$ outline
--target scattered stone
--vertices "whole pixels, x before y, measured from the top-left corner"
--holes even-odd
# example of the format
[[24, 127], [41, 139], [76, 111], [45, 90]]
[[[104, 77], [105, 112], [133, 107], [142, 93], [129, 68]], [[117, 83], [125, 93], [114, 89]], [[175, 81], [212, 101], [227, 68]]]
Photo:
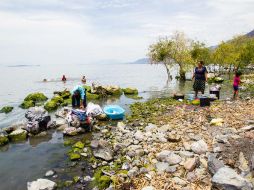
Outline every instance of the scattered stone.
[[154, 190], [156, 189], [152, 186], [145, 186], [147, 187], [143, 187], [142, 190]]
[[145, 127], [145, 131], [148, 132], [152, 132], [157, 130], [157, 126], [153, 124], [149, 123], [148, 126]]
[[194, 156], [194, 153], [193, 152], [185, 151], [179, 151], [179, 155], [184, 158], [189, 158]]
[[89, 176], [85, 176], [84, 179], [85, 183], [86, 182], [92, 181], [92, 178]]
[[73, 127], [67, 127], [69, 128], [65, 128], [63, 132], [64, 135], [73, 136], [77, 135], [78, 133], [78, 132], [77, 128]]
[[47, 179], [37, 179], [36, 181], [30, 182], [27, 183], [27, 189], [30, 190], [52, 190], [56, 189], [57, 185], [56, 183]]
[[190, 172], [194, 170], [195, 168], [199, 166], [200, 162], [199, 158], [197, 157], [193, 157], [195, 158], [191, 158], [187, 159], [187, 160], [184, 164], [184, 168]]
[[13, 109], [13, 107], [11, 106], [5, 106], [0, 109], [0, 113], [5, 113], [6, 114], [12, 111]]
[[138, 141], [142, 141], [144, 138], [144, 136], [142, 132], [138, 130], [134, 135], [134, 136]]
[[84, 147], [84, 143], [83, 143], [80, 141], [77, 142], [71, 147], [76, 148], [83, 149]]
[[9, 137], [11, 141], [21, 141], [26, 140], [27, 136], [27, 131], [22, 129], [18, 129], [14, 131], [9, 134]]
[[177, 168], [177, 166], [175, 164], [174, 166], [170, 166], [166, 168], [166, 172], [171, 173], [172, 173], [176, 172]]
[[191, 149], [191, 145], [187, 142], [183, 142], [183, 145], [186, 151], [190, 151]]
[[45, 177], [50, 177], [54, 175], [56, 173], [52, 170], [50, 170], [46, 172]]
[[253, 189], [253, 185], [250, 183], [245, 179], [236, 173], [233, 169], [226, 167], [222, 167], [216, 172], [212, 179], [212, 182], [215, 187], [228, 190], [233, 189], [240, 189], [249, 190]]
[[181, 136], [180, 135], [176, 135], [170, 134], [167, 136], [167, 140], [170, 142], [180, 142], [181, 140]]
[[166, 171], [168, 169], [169, 165], [167, 162], [157, 162], [156, 164], [156, 168], [158, 173], [162, 173]]
[[57, 129], [57, 131], [64, 131], [67, 127], [68, 129], [68, 124], [66, 124], [59, 126]]
[[81, 155], [80, 157], [80, 154], [76, 153], [69, 153], [69, 157], [71, 161], [74, 161], [80, 159]]
[[[93, 148], [93, 154], [96, 158], [100, 158], [107, 161], [111, 161], [113, 158], [113, 154], [114, 154], [112, 150], [112, 148], [108, 142], [104, 140], [100, 140], [99, 139], [97, 148]], [[94, 143], [96, 144], [95, 141]]]
[[0, 129], [0, 146], [7, 144], [9, 141], [7, 132], [3, 131]]
[[137, 170], [133, 169], [132, 169], [128, 171], [127, 175], [131, 178], [136, 177], [138, 174]]
[[242, 152], [240, 152], [239, 157], [239, 168], [242, 172], [246, 172], [246, 174], [249, 170], [248, 162], [244, 156]]
[[212, 125], [218, 126], [222, 126], [223, 120], [222, 118], [215, 118], [217, 119], [212, 119], [210, 123]]
[[149, 172], [149, 170], [147, 168], [143, 167], [141, 168], [140, 169], [140, 174], [144, 174]]
[[249, 126], [242, 127], [240, 130], [240, 132], [246, 132], [254, 129], [254, 125], [247, 125]]
[[191, 148], [191, 150], [197, 154], [203, 154], [207, 152], [208, 150], [208, 148], [206, 142], [203, 140], [199, 140], [199, 141], [192, 143]]
[[178, 177], [174, 177], [174, 178], [171, 179], [175, 182], [174, 183], [179, 185], [184, 186], [188, 183], [182, 179]]
[[222, 161], [218, 160], [214, 154], [209, 154], [208, 157], [208, 169], [211, 174], [214, 175], [220, 168], [225, 167], [225, 166]]
[[57, 118], [54, 122], [55, 122], [55, 126], [58, 127], [66, 124], [66, 120], [61, 118]]
[[179, 164], [182, 160], [182, 158], [178, 155], [174, 153], [173, 153], [169, 154], [169, 155], [166, 159], [166, 160], [169, 164], [170, 165], [174, 165]]

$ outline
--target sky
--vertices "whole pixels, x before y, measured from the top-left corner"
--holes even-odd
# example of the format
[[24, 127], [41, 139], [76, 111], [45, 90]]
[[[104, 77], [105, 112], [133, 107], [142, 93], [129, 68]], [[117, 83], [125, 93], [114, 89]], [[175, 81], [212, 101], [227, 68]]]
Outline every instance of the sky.
[[76, 64], [91, 63], [114, 62], [127, 62], [146, 57], [148, 48], [150, 44], [155, 42], [159, 37], [172, 35], [175, 31], [183, 31], [189, 38], [204, 42], [209, 46], [215, 45], [223, 40], [227, 40], [238, 34], [244, 34], [254, 29], [254, 0], [0, 0], [0, 64]]

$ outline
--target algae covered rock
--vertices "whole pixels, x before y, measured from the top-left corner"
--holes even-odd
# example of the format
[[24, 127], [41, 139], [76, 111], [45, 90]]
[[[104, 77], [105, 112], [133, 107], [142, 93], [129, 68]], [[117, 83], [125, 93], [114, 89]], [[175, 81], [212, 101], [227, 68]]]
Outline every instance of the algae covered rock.
[[118, 86], [106, 86], [105, 88], [107, 92], [108, 95], [119, 96], [123, 94], [121, 93], [123, 93], [121, 88]]
[[86, 93], [86, 96], [87, 100], [95, 100], [100, 98], [100, 95], [96, 94]]
[[18, 129], [14, 131], [9, 134], [9, 137], [11, 141], [21, 141], [26, 140], [27, 136], [27, 131], [22, 129]]
[[44, 106], [44, 108], [48, 111], [53, 111], [57, 109], [58, 107], [58, 103], [55, 101], [50, 100], [50, 101], [47, 102]]
[[83, 87], [86, 91], [87, 92], [91, 93], [91, 86], [84, 85]]
[[40, 104], [42, 102], [46, 101], [48, 99], [43, 93], [37, 92], [36, 93], [32, 93], [28, 95], [27, 96], [21, 104], [20, 107], [24, 109], [28, 109], [28, 108], [36, 106], [34, 105], [36, 104]]
[[71, 152], [70, 154], [69, 152], [69, 157], [71, 161], [72, 161], [80, 159], [81, 155], [80, 157], [80, 154]]
[[12, 111], [13, 109], [13, 107], [9, 106], [4, 106], [0, 111], [0, 113], [6, 113], [6, 114]]
[[138, 94], [138, 89], [130, 87], [123, 89], [124, 93], [124, 94], [131, 95]]
[[20, 106], [21, 108], [26, 109], [31, 108], [29, 107], [34, 107], [35, 105], [35, 103], [31, 100], [27, 101], [23, 101]]
[[34, 102], [39, 102], [46, 101], [48, 99], [43, 93], [37, 92], [36, 93], [32, 93], [27, 96], [24, 100], [24, 101], [28, 101], [32, 100]]
[[112, 179], [108, 176], [104, 175], [100, 177], [98, 181], [98, 188], [100, 189], [104, 189], [108, 187], [109, 187], [111, 180]]
[[57, 109], [60, 105], [64, 103], [64, 99], [59, 95], [55, 95], [52, 99], [47, 102], [46, 103], [44, 106], [45, 109], [50, 112], [51, 111], [53, 111]]
[[83, 149], [84, 147], [84, 143], [83, 143], [80, 141], [77, 142], [71, 147], [76, 148]]
[[0, 129], [0, 146], [1, 146], [8, 143], [9, 142], [8, 135], [5, 131], [1, 131]]

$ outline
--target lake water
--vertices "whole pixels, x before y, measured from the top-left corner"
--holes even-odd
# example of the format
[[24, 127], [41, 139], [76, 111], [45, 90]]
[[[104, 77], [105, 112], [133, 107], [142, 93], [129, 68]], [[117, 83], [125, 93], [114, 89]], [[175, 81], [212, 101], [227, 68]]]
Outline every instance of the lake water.
[[[192, 82], [180, 83], [174, 79], [177, 74], [177, 68], [172, 69], [173, 80], [167, 84], [167, 76], [165, 68], [161, 65], [131, 64], [84, 64], [82, 65], [52, 65], [30, 66], [0, 66], [0, 107], [7, 105], [14, 106], [14, 110], [8, 114], [0, 114], [0, 128], [7, 127], [11, 124], [24, 119], [25, 110], [18, 107], [27, 94], [34, 92], [44, 92], [48, 97], [52, 96], [53, 91], [63, 90], [66, 88], [70, 89], [75, 85], [79, 83], [82, 75], [86, 76], [88, 85], [94, 82], [104, 85], [118, 85], [121, 87], [126, 87], [130, 86], [138, 88], [140, 92], [140, 96], [144, 97], [143, 101], [151, 97], [165, 96], [169, 96], [176, 92], [187, 92], [192, 91]], [[47, 170], [53, 169], [57, 170], [62, 167], [65, 167], [67, 156], [65, 155], [67, 148], [63, 146], [63, 137], [61, 133], [54, 132], [50, 132], [47, 137], [40, 139], [30, 139], [26, 142], [15, 144], [10, 143], [9, 145], [0, 148], [0, 189], [7, 190], [19, 190], [26, 189], [26, 182], [34, 180], [38, 178], [42, 178]], [[101, 106], [114, 103], [120, 105], [128, 110], [128, 105], [136, 101], [123, 96], [119, 99], [110, 99], [104, 102], [100, 102]], [[231, 88], [226, 86], [222, 90], [223, 97], [227, 97], [231, 92]], [[67, 82], [63, 83], [60, 79], [64, 73], [67, 78]], [[41, 82], [45, 77], [50, 82]]]

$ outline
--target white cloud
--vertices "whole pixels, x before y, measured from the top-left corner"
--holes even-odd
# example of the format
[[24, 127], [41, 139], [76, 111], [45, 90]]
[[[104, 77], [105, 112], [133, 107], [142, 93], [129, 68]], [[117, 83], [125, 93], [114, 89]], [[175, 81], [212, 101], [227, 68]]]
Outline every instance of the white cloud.
[[122, 61], [134, 60], [145, 56], [148, 45], [153, 42], [161, 35], [170, 35], [173, 31], [178, 30], [184, 31], [189, 37], [206, 42], [210, 45], [216, 44], [223, 40], [229, 39], [236, 34], [240, 34], [248, 32], [254, 28], [253, 22], [254, 18], [254, 3], [250, 0], [209, 0], [205, 1], [191, 0], [160, 0], [156, 1], [150, 0], [109, 0], [105, 1], [93, 0], [42, 0], [38, 1], [30, 0], [0, 0], [0, 55], [1, 59], [0, 64], [5, 63], [23, 61], [21, 62], [60, 63], [79, 63], [109, 59], [116, 59]]

